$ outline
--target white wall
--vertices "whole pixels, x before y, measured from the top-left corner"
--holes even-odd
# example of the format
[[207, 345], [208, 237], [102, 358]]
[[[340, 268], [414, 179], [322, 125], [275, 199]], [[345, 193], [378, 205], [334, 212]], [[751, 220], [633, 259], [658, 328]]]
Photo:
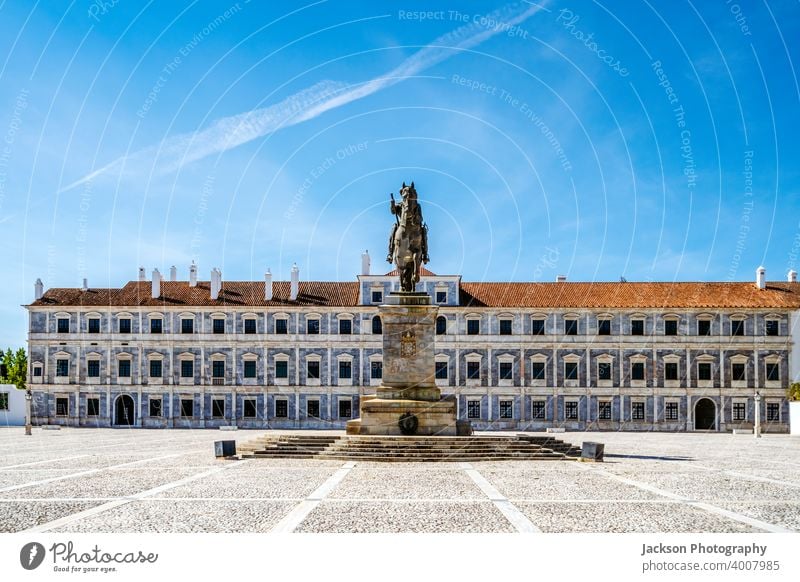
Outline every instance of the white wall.
[[0, 410], [0, 427], [5, 426], [23, 426], [25, 422], [26, 403], [25, 399], [26, 391], [17, 389], [15, 385], [11, 384], [0, 384], [0, 392], [4, 393], [8, 393], [9, 406], [9, 410]]
[[800, 381], [800, 311], [794, 311], [790, 313], [790, 333], [792, 340], [792, 346], [789, 358], [789, 381], [792, 382]]

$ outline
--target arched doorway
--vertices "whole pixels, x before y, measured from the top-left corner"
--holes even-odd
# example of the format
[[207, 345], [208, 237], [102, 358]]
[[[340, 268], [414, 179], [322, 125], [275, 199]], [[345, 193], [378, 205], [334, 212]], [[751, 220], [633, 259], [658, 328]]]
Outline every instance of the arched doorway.
[[696, 402], [694, 412], [694, 426], [695, 430], [716, 430], [716, 406], [714, 402], [707, 398], [701, 398]]
[[130, 426], [134, 425], [135, 419], [135, 409], [133, 400], [131, 396], [125, 394], [117, 397], [115, 404], [115, 411], [114, 424], [120, 426]]

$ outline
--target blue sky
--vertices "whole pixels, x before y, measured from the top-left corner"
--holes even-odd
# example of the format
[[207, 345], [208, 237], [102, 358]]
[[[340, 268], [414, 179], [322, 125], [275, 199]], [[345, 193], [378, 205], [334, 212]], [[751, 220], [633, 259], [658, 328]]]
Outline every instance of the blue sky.
[[261, 279], [267, 267], [280, 281], [296, 261], [303, 279], [353, 280], [360, 267], [360, 252], [369, 248], [375, 273], [390, 269], [384, 261], [389, 227], [388, 197], [404, 180], [416, 183], [430, 231], [431, 270], [479, 281], [553, 280], [558, 273], [579, 280], [751, 280], [759, 263], [774, 281], [800, 265], [800, 169], [796, 133], [800, 125], [798, 70], [800, 11], [796, 2], [551, 2], [538, 5], [485, 2], [131, 2], [27, 2], [0, 1], [0, 240], [4, 249], [5, 284], [0, 287], [0, 344], [22, 345], [34, 280], [41, 276], [46, 286], [118, 286], [135, 277], [139, 265], [167, 272], [174, 263], [184, 279], [194, 258], [204, 279], [216, 265], [228, 280]]

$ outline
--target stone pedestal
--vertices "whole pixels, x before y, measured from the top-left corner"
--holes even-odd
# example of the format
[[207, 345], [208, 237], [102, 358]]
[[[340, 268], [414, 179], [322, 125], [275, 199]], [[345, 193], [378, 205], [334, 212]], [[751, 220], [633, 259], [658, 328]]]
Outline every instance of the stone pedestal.
[[[387, 298], [387, 303], [380, 306], [383, 334], [383, 380], [375, 395], [362, 398], [360, 408], [360, 418], [347, 422], [347, 434], [378, 435], [397, 435], [406, 434], [455, 436], [456, 432], [456, 402], [454, 397], [443, 398], [435, 382], [435, 323], [439, 307], [430, 305], [430, 297], [424, 293], [392, 293]], [[401, 428], [401, 417], [407, 419], [404, 423], [405, 433]]]

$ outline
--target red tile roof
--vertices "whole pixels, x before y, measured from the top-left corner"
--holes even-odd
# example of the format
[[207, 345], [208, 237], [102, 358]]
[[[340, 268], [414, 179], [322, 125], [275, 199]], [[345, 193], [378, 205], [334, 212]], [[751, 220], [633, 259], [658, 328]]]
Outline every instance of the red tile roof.
[[[485, 283], [464, 282], [461, 286], [460, 303], [462, 307], [612, 309], [665, 308], [759, 308], [800, 309], [800, 283], [769, 282], [764, 290], [757, 289], [754, 283], [689, 282], [659, 283], [616, 282], [508, 283], [489, 282]], [[210, 300], [210, 282], [204, 281], [191, 288], [187, 281], [161, 282], [161, 297], [154, 299], [150, 297], [151, 283], [134, 281], [119, 289], [52, 288], [41, 299], [33, 302], [32, 306], [111, 306], [115, 307], [226, 306], [274, 307], [285, 306], [320, 306], [353, 307], [358, 305], [359, 284], [355, 282], [300, 282], [298, 300], [289, 301], [290, 282], [273, 282], [273, 300], [264, 302], [264, 282], [223, 281], [218, 301]]]
[[[420, 271], [421, 276], [430, 277], [434, 277], [437, 275], [423, 266]], [[400, 276], [400, 269], [395, 269], [385, 274], [385, 276], [389, 276], [398, 277]]]

